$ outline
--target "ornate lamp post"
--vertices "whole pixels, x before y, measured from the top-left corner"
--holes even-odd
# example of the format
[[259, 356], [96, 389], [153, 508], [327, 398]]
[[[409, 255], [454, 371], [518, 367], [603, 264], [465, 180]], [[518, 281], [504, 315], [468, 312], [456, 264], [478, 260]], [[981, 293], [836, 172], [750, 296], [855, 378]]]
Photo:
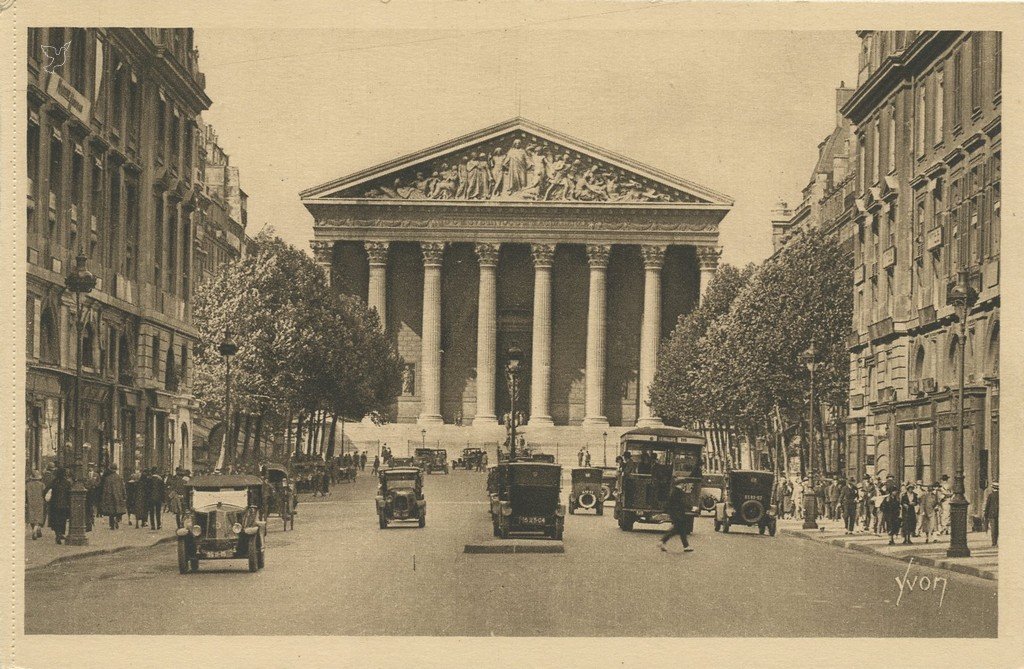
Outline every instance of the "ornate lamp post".
[[516, 429], [520, 423], [517, 414], [517, 403], [519, 391], [521, 368], [524, 357], [522, 350], [517, 347], [508, 348], [505, 369], [510, 401], [509, 418], [507, 428], [509, 432], [509, 457], [510, 461], [515, 459], [516, 440], [517, 438]]
[[65, 282], [66, 288], [75, 294], [76, 314], [76, 364], [75, 391], [73, 409], [73, 456], [70, 524], [66, 543], [75, 546], [87, 545], [86, 528], [86, 500], [87, 490], [84, 484], [84, 467], [80, 421], [81, 407], [80, 401], [82, 373], [82, 338], [83, 322], [81, 312], [81, 296], [90, 293], [96, 285], [96, 278], [86, 267], [87, 258], [81, 248], [77, 256], [74, 270], [67, 275]]
[[817, 516], [815, 487], [814, 428], [814, 373], [818, 363], [816, 350], [813, 343], [808, 349], [799, 355], [799, 361], [806, 366], [809, 372], [809, 407], [808, 430], [808, 449], [809, 483], [804, 492], [804, 518], [803, 529], [818, 529], [816, 520]]
[[947, 552], [947, 557], [970, 557], [971, 553], [967, 543], [967, 517], [969, 503], [965, 496], [964, 447], [964, 406], [966, 321], [972, 307], [977, 300], [977, 293], [969, 284], [967, 270], [960, 270], [957, 282], [949, 291], [947, 302], [954, 307], [959, 325], [958, 350], [959, 355], [958, 370], [957, 433], [956, 466], [953, 484], [953, 496], [950, 500], [950, 542]]
[[[231, 357], [237, 353], [238, 349], [237, 345], [233, 340], [233, 332], [229, 329], [225, 331], [224, 338], [218, 347], [218, 352], [225, 358], [226, 379], [225, 386], [226, 390], [225, 405], [225, 449], [230, 439], [233, 448], [234, 444], [232, 437], [231, 416]], [[232, 452], [232, 459], [234, 455]]]

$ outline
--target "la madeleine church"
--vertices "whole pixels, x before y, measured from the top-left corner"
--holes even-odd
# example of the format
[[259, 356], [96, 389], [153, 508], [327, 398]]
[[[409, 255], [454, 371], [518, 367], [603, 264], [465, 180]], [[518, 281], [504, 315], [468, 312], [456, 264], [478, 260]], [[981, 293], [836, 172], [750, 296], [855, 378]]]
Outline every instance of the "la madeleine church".
[[365, 299], [377, 311], [405, 361], [403, 390], [381, 430], [395, 440], [444, 435], [446, 439], [490, 438], [503, 432], [500, 424], [511, 406], [504, 371], [507, 351], [516, 346], [526, 354], [516, 409], [522, 412], [532, 442], [541, 437], [568, 443], [576, 436], [620, 432], [631, 427], [661, 424], [647, 403], [661, 339], [668, 336], [680, 315], [693, 309], [719, 262], [719, 224], [734, 203], [729, 197], [521, 118], [516, 118], [301, 192], [302, 201], [315, 220], [312, 250], [337, 290]]

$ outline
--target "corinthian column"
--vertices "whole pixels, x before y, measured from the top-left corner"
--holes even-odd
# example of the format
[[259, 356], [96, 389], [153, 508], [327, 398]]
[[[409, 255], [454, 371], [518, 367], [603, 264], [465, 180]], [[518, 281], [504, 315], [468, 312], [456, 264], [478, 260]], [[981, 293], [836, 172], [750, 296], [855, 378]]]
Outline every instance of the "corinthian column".
[[387, 330], [386, 305], [387, 294], [386, 283], [386, 270], [389, 245], [388, 241], [365, 241], [364, 246], [369, 258], [368, 307], [372, 309], [376, 309], [380, 320], [382, 330]]
[[549, 397], [551, 366], [551, 276], [555, 245], [533, 244], [532, 249], [535, 271], [532, 338], [531, 403], [530, 425], [554, 425], [550, 414]]
[[605, 372], [605, 355], [606, 275], [611, 246], [607, 245], [587, 245], [587, 251], [590, 268], [586, 352], [586, 384], [584, 425], [593, 426], [608, 426], [608, 421], [603, 412], [603, 403]]
[[427, 425], [439, 425], [444, 422], [440, 414], [441, 361], [440, 341], [441, 337], [441, 271], [444, 248], [444, 242], [427, 242], [421, 244], [424, 268], [423, 293], [421, 368], [422, 389], [421, 402], [421, 412], [417, 423]]
[[474, 247], [479, 260], [479, 283], [476, 376], [476, 414], [473, 421], [473, 426], [497, 423], [494, 405], [495, 399], [496, 331], [496, 279], [500, 245], [479, 243]]
[[665, 246], [641, 246], [641, 252], [643, 257], [645, 274], [644, 289], [643, 316], [641, 331], [639, 380], [640, 390], [639, 412], [637, 426], [646, 427], [663, 425], [661, 419], [655, 415], [649, 404], [649, 395], [657, 367], [661, 320], [661, 271], [663, 266], [665, 250]]
[[322, 268], [326, 273], [327, 285], [331, 286], [333, 251], [334, 243], [329, 241], [313, 240], [310, 245], [316, 264]]
[[700, 282], [699, 291], [702, 302], [708, 286], [717, 271], [718, 264], [722, 251], [720, 247], [697, 247], [697, 255], [700, 271]]

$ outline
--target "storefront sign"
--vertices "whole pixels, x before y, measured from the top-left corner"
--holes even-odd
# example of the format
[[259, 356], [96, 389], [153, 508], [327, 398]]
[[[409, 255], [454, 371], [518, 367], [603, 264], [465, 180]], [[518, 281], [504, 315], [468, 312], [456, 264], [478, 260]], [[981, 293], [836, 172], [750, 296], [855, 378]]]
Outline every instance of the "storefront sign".
[[50, 75], [46, 93], [63, 104], [64, 107], [84, 124], [88, 124], [90, 120], [91, 104], [89, 100], [78, 92], [56, 73]]

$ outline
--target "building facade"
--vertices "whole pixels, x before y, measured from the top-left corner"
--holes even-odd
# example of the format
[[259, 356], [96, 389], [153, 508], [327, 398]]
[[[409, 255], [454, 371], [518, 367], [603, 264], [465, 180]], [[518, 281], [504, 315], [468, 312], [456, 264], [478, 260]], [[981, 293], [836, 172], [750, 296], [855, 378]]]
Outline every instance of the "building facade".
[[[197, 333], [190, 324], [196, 216], [202, 202], [204, 173], [200, 162], [199, 114], [210, 106], [190, 29], [31, 28], [28, 41], [27, 198], [27, 467], [38, 468], [53, 462], [70, 463], [70, 453], [76, 345], [75, 297], [64, 286], [80, 250], [97, 279], [96, 289], [82, 298], [82, 438], [90, 464], [118, 463], [124, 470], [155, 466], [164, 469], [190, 465], [192, 430], [191, 361]], [[41, 47], [68, 45], [66, 60], [61, 64], [45, 55]]]
[[230, 164], [230, 157], [220, 145], [214, 127], [200, 122], [201, 144], [201, 162], [203, 167], [204, 183], [199, 195], [200, 203], [197, 213], [195, 248], [195, 278], [198, 283], [206, 281], [223, 267], [244, 257], [247, 243], [248, 207], [248, 197], [240, 185], [239, 169]]
[[993, 32], [863, 31], [858, 87], [842, 111], [856, 127], [856, 192], [853, 234], [855, 299], [853, 330], [849, 339], [851, 373], [847, 460], [849, 475], [890, 474], [903, 481], [937, 481], [944, 475], [953, 478], [957, 428], [958, 348], [959, 326], [946, 294], [963, 269], [980, 295], [967, 320], [965, 412], [965, 464], [967, 496], [974, 516], [979, 516], [985, 489], [999, 474], [999, 279], [1001, 120], [1001, 34]]
[[405, 389], [387, 419], [403, 424], [495, 426], [511, 408], [503, 371], [507, 349], [516, 346], [526, 354], [525, 375], [518, 407], [531, 426], [585, 426], [599, 428], [660, 423], [647, 404], [660, 339], [670, 333], [679, 315], [692, 309], [718, 263], [718, 225], [733, 203], [727, 197], [523, 119], [517, 118], [302, 192], [302, 200], [315, 219], [313, 251], [338, 290], [364, 298], [377, 311], [406, 362]]

